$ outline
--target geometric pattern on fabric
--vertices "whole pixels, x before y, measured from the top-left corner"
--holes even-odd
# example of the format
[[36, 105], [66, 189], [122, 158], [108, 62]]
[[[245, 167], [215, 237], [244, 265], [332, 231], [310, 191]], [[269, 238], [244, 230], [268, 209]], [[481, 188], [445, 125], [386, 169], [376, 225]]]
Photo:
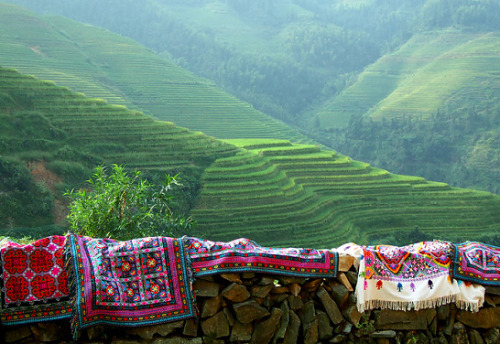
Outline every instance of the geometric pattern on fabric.
[[26, 245], [22, 245], [12, 242], [4, 243], [0, 250], [2, 269], [1, 274], [3, 294], [1, 300], [0, 320], [2, 324], [9, 325], [52, 320], [70, 317], [71, 313], [67, 276], [64, 261], [65, 236], [49, 236]]
[[153, 237], [121, 241], [109, 239], [95, 239], [73, 235], [69, 235], [67, 248], [71, 258], [69, 273], [71, 286], [74, 282], [75, 292], [72, 325], [74, 336], [77, 337], [80, 329], [100, 324], [106, 324], [120, 326], [142, 326], [178, 320], [196, 316], [196, 311], [191, 286], [191, 273], [182, 240], [166, 237]]
[[232, 272], [256, 272], [304, 277], [336, 277], [338, 268], [338, 253], [333, 251], [299, 248], [275, 248], [263, 247], [248, 239], [241, 238], [228, 242], [215, 242], [192, 237], [183, 237], [192, 264], [194, 276], [199, 276]]
[[364, 247], [359, 269], [360, 275], [356, 288], [357, 304], [359, 312], [375, 308], [403, 310], [430, 308], [454, 302], [461, 308], [477, 311], [484, 300], [484, 288], [479, 288], [471, 284], [452, 280], [450, 274], [451, 259], [453, 247], [450, 243], [439, 241], [431, 241], [417, 243], [401, 247], [385, 245], [369, 246]]
[[454, 278], [467, 281], [474, 282], [479, 284], [495, 286], [500, 286], [500, 247], [499, 247], [478, 242], [465, 242], [460, 244], [455, 244], [455, 251], [452, 274]]

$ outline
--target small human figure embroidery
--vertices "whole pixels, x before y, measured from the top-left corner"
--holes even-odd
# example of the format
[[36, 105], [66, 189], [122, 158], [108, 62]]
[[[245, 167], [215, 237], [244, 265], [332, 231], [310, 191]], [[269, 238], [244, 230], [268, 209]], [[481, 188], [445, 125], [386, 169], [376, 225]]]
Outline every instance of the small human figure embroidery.
[[382, 288], [383, 284], [383, 283], [380, 279], [376, 284], [377, 289], [380, 290]]
[[415, 284], [412, 282], [410, 285], [410, 287], [413, 293], [414, 291], [415, 293]]
[[364, 282], [364, 290], [367, 290], [368, 286], [368, 284], [366, 280]]
[[429, 280], [428, 283], [428, 287], [431, 289], [433, 289], [433, 284], [432, 280]]
[[403, 286], [401, 282], [399, 282], [397, 286], [398, 292], [402, 292], [403, 288]]

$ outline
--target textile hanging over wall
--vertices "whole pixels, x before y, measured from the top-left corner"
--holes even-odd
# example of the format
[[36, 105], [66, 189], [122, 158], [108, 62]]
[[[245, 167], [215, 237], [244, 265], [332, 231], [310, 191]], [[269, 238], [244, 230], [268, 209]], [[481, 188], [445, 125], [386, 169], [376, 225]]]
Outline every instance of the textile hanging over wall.
[[485, 287], [451, 279], [450, 272], [452, 245], [445, 242], [433, 241], [435, 242], [423, 242], [401, 247], [380, 245], [364, 247], [360, 265], [360, 278], [356, 286], [357, 306], [360, 312], [375, 308], [403, 310], [431, 308], [453, 302], [460, 308], [478, 312], [484, 301]]
[[485, 285], [500, 286], [500, 247], [485, 244], [477, 242], [467, 242], [455, 245], [455, 250], [452, 274], [454, 278], [477, 283]]
[[68, 268], [70, 287], [75, 289], [75, 301], [72, 322], [73, 333], [76, 338], [80, 329], [100, 324], [123, 326], [141, 326], [179, 320], [196, 316], [196, 309], [191, 288], [191, 271], [182, 241], [177, 239], [165, 237], [151, 237], [120, 242], [110, 239], [94, 239], [73, 235], [69, 235], [67, 249], [71, 261]]
[[330, 278], [336, 276], [338, 267], [338, 253], [327, 250], [322, 250], [298, 248], [271, 248], [263, 247], [248, 239], [242, 238], [227, 242], [216, 242], [190, 237], [184, 237], [184, 242], [191, 260], [195, 276], [233, 272], [243, 272], [247, 271], [305, 277], [325, 277]]
[[68, 283], [64, 260], [64, 236], [51, 236], [26, 245], [21, 245], [8, 241], [3, 243], [0, 251], [2, 268], [1, 276], [2, 282], [2, 291], [0, 315], [0, 320], [3, 325], [14, 325], [67, 318], [71, 317], [71, 308], [68, 295]]

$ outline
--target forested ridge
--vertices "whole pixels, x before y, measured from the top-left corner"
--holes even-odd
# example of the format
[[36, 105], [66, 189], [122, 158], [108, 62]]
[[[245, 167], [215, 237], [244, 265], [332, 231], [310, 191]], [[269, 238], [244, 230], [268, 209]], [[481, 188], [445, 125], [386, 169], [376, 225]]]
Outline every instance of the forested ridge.
[[[325, 115], [350, 88], [356, 85], [366, 68], [396, 51], [414, 37], [424, 33], [438, 37], [443, 30], [453, 30], [465, 36], [500, 30], [500, 3], [493, 0], [412, 0], [386, 1], [368, 0], [346, 1], [293, 0], [271, 1], [222, 0], [184, 1], [179, 0], [115, 1], [10, 0], [45, 13], [57, 13], [101, 26], [133, 38], [161, 55], [201, 76], [213, 80], [227, 91], [250, 103], [257, 109], [285, 121], [321, 143], [357, 158], [398, 173], [412, 173], [464, 187], [471, 187], [498, 192], [498, 171], [494, 168], [499, 154], [495, 146], [496, 129], [498, 124], [498, 108], [488, 105], [498, 103], [498, 89], [493, 85], [487, 102], [474, 97], [455, 99], [453, 94], [444, 94], [449, 100], [424, 121], [410, 113], [403, 113], [397, 118], [387, 118], [383, 122], [372, 121], [369, 111], [378, 104], [372, 102], [366, 110], [358, 109], [356, 99], [351, 99], [350, 109], [338, 108], [338, 123], [325, 123]], [[377, 93], [385, 81], [376, 79], [370, 88], [362, 89], [367, 93]], [[478, 79], [462, 84], [463, 88], [473, 88], [484, 81]], [[388, 73], [399, 73], [396, 60]], [[432, 129], [441, 128], [434, 134]]]

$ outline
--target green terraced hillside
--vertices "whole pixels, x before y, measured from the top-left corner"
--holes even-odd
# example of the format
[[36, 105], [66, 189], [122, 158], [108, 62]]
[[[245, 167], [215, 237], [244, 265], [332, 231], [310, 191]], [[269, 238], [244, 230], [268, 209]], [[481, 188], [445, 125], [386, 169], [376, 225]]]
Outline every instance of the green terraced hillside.
[[[40, 182], [46, 184], [52, 191], [57, 199], [61, 200], [61, 194], [66, 188], [81, 184], [89, 175], [90, 170], [99, 164], [122, 164], [128, 168], [141, 170], [149, 176], [160, 177], [166, 173], [173, 174], [180, 173], [180, 180], [186, 186], [180, 200], [187, 212], [196, 194], [200, 176], [204, 169], [217, 158], [235, 154], [236, 147], [198, 132], [175, 126], [167, 122], [157, 121], [136, 111], [132, 111], [121, 105], [110, 105], [101, 99], [87, 98], [66, 88], [57, 86], [50, 82], [42, 81], [30, 76], [23, 75], [12, 69], [0, 68], [0, 135], [1, 163], [18, 162], [19, 166], [29, 166], [41, 165], [48, 170]], [[14, 228], [29, 225], [33, 225], [25, 215], [10, 220], [9, 226]], [[1, 209], [5, 210], [10, 197], [8, 192], [2, 192], [0, 197]], [[54, 219], [47, 215], [46, 222], [41, 221], [38, 226], [46, 225]], [[1, 215], [0, 228], [5, 228], [7, 219]], [[1, 176], [6, 180], [15, 176]], [[52, 174], [56, 175], [49, 180]], [[18, 204], [18, 208], [24, 205]]]
[[221, 138], [276, 138], [289, 139], [296, 142], [309, 142], [310, 140], [287, 125], [256, 110], [247, 103], [241, 101], [220, 90], [211, 82], [196, 76], [156, 55], [151, 51], [131, 40], [97, 27], [79, 23], [60, 17], [43, 17], [16, 6], [0, 3], [0, 66], [15, 68], [24, 73], [34, 75], [45, 80], [51, 80], [59, 85], [69, 87], [90, 97], [98, 97], [114, 104], [120, 104], [148, 112], [158, 119], [169, 121], [181, 126]]
[[[120, 105], [109, 105], [104, 100], [87, 98], [62, 87], [21, 74], [12, 69], [0, 68], [0, 124], [1, 141], [0, 172], [5, 173], [4, 164], [15, 162], [30, 169], [35, 176], [39, 171], [31, 167], [41, 163], [52, 175], [52, 185], [47, 179], [37, 180], [52, 191], [57, 202], [45, 212], [54, 210], [64, 188], [80, 184], [94, 165], [115, 163], [142, 170], [152, 176], [180, 172], [186, 184], [183, 207], [198, 221], [197, 236], [227, 240], [237, 237], [249, 237], [265, 245], [328, 247], [349, 241], [397, 243], [403, 236], [399, 234], [417, 227], [429, 236], [451, 240], [473, 239], [497, 233], [500, 225], [500, 197], [486, 192], [452, 188], [443, 183], [426, 182], [423, 178], [396, 175], [331, 151], [325, 151], [314, 145], [294, 144], [287, 140], [271, 139], [240, 139], [223, 141], [164, 122], [158, 121]], [[6, 180], [16, 177], [12, 174], [0, 178], [0, 210], [4, 212], [15, 199], [16, 193], [5, 188]], [[24, 204], [17, 202], [18, 217], [2, 223], [0, 228], [34, 225], [26, 222], [32, 209], [23, 209]], [[48, 225], [56, 216], [47, 215], [45, 223], [40, 222], [37, 226]], [[49, 202], [45, 192], [38, 199]]]
[[205, 172], [202, 178], [202, 189], [191, 214], [198, 221], [200, 234], [207, 238], [225, 240], [242, 236], [247, 236], [267, 245], [297, 245], [317, 247], [332, 246], [353, 240], [359, 243], [378, 242], [404, 243], [404, 233], [418, 228], [431, 237], [459, 241], [496, 233], [500, 228], [500, 197], [489, 193], [451, 187], [443, 183], [430, 182], [418, 177], [396, 175], [331, 151], [324, 151], [316, 146], [296, 144], [281, 140], [229, 140], [233, 144], [242, 147], [236, 155], [218, 159]]
[[397, 118], [408, 116], [426, 120], [439, 110], [452, 103], [456, 106], [463, 106], [468, 103], [481, 103], [488, 93], [492, 92], [497, 98], [500, 87], [500, 34], [496, 33], [477, 34], [451, 31], [421, 33], [414, 36], [396, 52], [384, 56], [361, 73], [355, 83], [325, 105], [317, 114], [322, 128], [341, 128], [347, 125], [352, 115], [363, 114], [375, 120]]

